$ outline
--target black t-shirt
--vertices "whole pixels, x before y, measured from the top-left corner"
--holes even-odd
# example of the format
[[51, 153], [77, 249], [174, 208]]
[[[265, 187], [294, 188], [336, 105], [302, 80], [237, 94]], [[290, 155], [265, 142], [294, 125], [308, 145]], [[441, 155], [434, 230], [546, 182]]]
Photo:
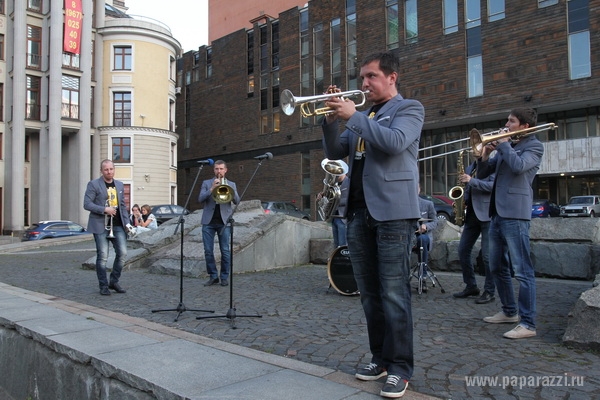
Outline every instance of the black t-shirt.
[[[356, 149], [354, 149], [354, 154], [351, 154], [354, 158], [352, 169], [350, 176], [351, 181], [348, 202], [348, 209], [349, 211], [348, 216], [354, 210], [363, 208], [367, 208], [363, 186], [363, 178], [364, 162], [366, 154], [366, 148], [363, 140], [360, 138]], [[369, 111], [369, 118], [373, 118], [386, 102], [374, 105], [373, 105]]]
[[[108, 197], [108, 206], [113, 207], [118, 207], [119, 203], [117, 194], [117, 190], [115, 185], [114, 180], [109, 183], [105, 181], [106, 188]], [[124, 226], [121, 220], [121, 216], [119, 210], [112, 219], [112, 226]]]

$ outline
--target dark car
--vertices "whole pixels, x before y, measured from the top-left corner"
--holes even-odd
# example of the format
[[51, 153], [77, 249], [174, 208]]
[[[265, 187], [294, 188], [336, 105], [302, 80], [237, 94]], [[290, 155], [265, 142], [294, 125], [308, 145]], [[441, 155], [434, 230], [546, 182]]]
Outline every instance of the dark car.
[[22, 241], [28, 241], [45, 239], [66, 237], [84, 235], [92, 235], [84, 227], [71, 221], [63, 220], [56, 220], [52, 221], [41, 221], [35, 224], [32, 224], [25, 232]]
[[261, 202], [262, 207], [266, 214], [273, 213], [281, 213], [306, 220], [310, 220], [310, 214], [306, 213], [307, 212], [301, 210], [296, 206], [293, 203], [280, 201], [268, 201], [266, 202]]
[[436, 198], [443, 201], [451, 206], [453, 205], [454, 201], [448, 197], [443, 195], [432, 195], [432, 197]]
[[453, 206], [438, 198], [430, 196], [431, 195], [419, 194], [420, 197], [431, 201], [434, 203], [434, 207], [436, 211], [438, 220], [446, 220], [454, 224], [455, 219], [455, 215], [454, 213]]
[[540, 199], [534, 199], [532, 205], [532, 218], [543, 217], [560, 217], [560, 207], [555, 203], [548, 200]]
[[173, 218], [177, 218], [183, 213], [183, 215], [188, 215], [190, 212], [182, 206], [169, 204], [164, 204], [162, 205], [157, 205], [153, 206], [151, 212], [155, 217], [158, 225], [159, 225]]

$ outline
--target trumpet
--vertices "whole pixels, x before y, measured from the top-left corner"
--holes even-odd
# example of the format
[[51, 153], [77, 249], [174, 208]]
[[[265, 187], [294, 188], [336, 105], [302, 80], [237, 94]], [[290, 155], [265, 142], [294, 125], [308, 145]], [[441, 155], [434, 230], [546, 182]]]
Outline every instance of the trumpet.
[[537, 133], [556, 129], [556, 126], [553, 122], [544, 124], [516, 131], [509, 131], [505, 128], [483, 134], [473, 127], [470, 132], [469, 137], [455, 140], [443, 143], [422, 148], [418, 151], [423, 151], [464, 141], [469, 139], [469, 147], [462, 148], [443, 153], [421, 158], [418, 159], [421, 161], [441, 157], [451, 154], [462, 152], [472, 152], [477, 158], [485, 145], [503, 138], [513, 138], [515, 140]]
[[[113, 231], [113, 218], [115, 218], [111, 215], [106, 215], [105, 218], [105, 229], [109, 231], [107, 238], [111, 239], [115, 237]], [[105, 207], [109, 207], [109, 200], [107, 200], [105, 204]]]
[[300, 110], [303, 117], [307, 118], [312, 116], [321, 115], [327, 115], [333, 112], [332, 108], [328, 107], [316, 108], [315, 104], [336, 97], [346, 99], [355, 97], [359, 97], [359, 103], [355, 103], [357, 108], [365, 104], [367, 95], [370, 91], [353, 90], [344, 92], [330, 93], [319, 95], [300, 97], [295, 97], [290, 90], [286, 89], [281, 93], [280, 100], [281, 108], [284, 113], [289, 116], [293, 114], [297, 106], [300, 106]]

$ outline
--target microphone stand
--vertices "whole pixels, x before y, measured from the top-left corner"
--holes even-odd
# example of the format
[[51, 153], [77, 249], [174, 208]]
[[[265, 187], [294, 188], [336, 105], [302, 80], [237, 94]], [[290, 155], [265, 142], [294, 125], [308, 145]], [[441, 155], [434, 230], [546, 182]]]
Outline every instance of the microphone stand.
[[[233, 244], [234, 222], [233, 216], [236, 211], [238, 206], [241, 202], [244, 195], [250, 184], [254, 178], [264, 159], [260, 159], [254, 172], [243, 191], [240, 197], [240, 201], [234, 205], [232, 212], [227, 221], [231, 228], [230, 249], [231, 258], [230, 273], [230, 279], [229, 308], [226, 314], [201, 316], [196, 317], [196, 319], [221, 318], [226, 318], [230, 320], [232, 329], [236, 329], [235, 322], [235, 317], [249, 317], [262, 318], [262, 315], [258, 314], [248, 315], [236, 315], [236, 309], [233, 305], [233, 280], [234, 272], [233, 268], [234, 262]], [[271, 154], [268, 159], [272, 158]]]
[[184, 213], [188, 206], [191, 197], [199, 177], [200, 173], [203, 168], [201, 164], [191, 188], [185, 204], [181, 213], [173, 234], [176, 235], [181, 224], [180, 260], [180, 291], [179, 302], [176, 308], [166, 309], [159, 309], [151, 310], [152, 313], [172, 311], [178, 312], [174, 322], [177, 322], [181, 314], [186, 311], [207, 312], [212, 313], [216, 312], [213, 310], [187, 309], [183, 301], [183, 279], [184, 265], [183, 261], [184, 253]]

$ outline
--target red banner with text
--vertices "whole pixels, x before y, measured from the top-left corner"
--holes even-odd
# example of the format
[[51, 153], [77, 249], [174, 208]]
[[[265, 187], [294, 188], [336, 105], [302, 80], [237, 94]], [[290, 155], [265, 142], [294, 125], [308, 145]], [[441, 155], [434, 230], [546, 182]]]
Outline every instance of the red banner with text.
[[82, 14], [82, 7], [81, 0], [65, 0], [65, 19], [64, 32], [63, 51], [75, 54], [80, 54], [81, 35], [83, 15]]

